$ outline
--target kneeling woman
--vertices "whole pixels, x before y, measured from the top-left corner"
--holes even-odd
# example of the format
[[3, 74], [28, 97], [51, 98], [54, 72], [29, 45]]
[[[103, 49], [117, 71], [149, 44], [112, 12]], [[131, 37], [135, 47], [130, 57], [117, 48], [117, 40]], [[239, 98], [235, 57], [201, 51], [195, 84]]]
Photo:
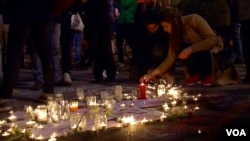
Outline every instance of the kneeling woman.
[[169, 69], [173, 66], [177, 59], [180, 59], [185, 64], [186, 68], [186, 79], [184, 83], [186, 85], [192, 85], [200, 83], [207, 86], [214, 85], [224, 85], [228, 84], [237, 83], [237, 76], [235, 72], [234, 68], [229, 68], [225, 70], [220, 70], [218, 64], [214, 58], [214, 54], [215, 54], [223, 50], [224, 47], [222, 39], [213, 31], [204, 18], [203, 18], [197, 14], [193, 14], [185, 16], [181, 16], [180, 12], [174, 8], [169, 7], [161, 10], [160, 15], [161, 24], [163, 27], [165, 32], [168, 32], [170, 36], [170, 45], [167, 57], [165, 59], [160, 65], [150, 72], [142, 77], [140, 81], [148, 82], [149, 80], [154, 79], [158, 76], [164, 75], [169, 72]]

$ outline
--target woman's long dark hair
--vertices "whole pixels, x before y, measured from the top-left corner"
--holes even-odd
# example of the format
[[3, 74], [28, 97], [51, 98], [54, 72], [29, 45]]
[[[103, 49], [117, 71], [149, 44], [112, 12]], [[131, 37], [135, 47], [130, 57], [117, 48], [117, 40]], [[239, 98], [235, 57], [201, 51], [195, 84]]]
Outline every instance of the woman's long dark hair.
[[183, 27], [181, 19], [181, 13], [177, 8], [169, 7], [165, 7], [160, 10], [160, 21], [165, 22], [167, 22], [171, 24], [172, 26], [172, 30], [170, 36], [170, 46], [174, 51], [178, 52], [180, 50], [181, 40], [182, 42]]

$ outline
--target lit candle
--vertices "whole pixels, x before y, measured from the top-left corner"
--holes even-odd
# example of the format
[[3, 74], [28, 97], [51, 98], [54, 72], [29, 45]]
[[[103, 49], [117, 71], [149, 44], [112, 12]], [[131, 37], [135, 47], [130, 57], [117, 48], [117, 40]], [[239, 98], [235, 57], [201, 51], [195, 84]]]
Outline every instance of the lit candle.
[[171, 103], [174, 107], [177, 103], [176, 99], [175, 101], [174, 99]]
[[2, 135], [4, 137], [6, 137], [10, 135], [11, 134], [5, 131]]
[[72, 101], [71, 103], [70, 101], [69, 107], [71, 112], [77, 112], [78, 108], [78, 102], [76, 101]]
[[160, 97], [165, 94], [166, 88], [164, 84], [159, 84], [157, 88], [157, 93], [159, 98]]
[[123, 109], [125, 108], [125, 104], [123, 103], [119, 105], [121, 106], [120, 107]]
[[35, 122], [35, 121], [30, 120], [26, 122], [26, 126], [29, 128], [32, 128], [34, 126]]
[[17, 116], [16, 116], [13, 114], [12, 114], [8, 117], [9, 121], [14, 122], [17, 120]]
[[78, 125], [74, 124], [71, 126], [71, 130], [72, 128], [73, 130], [77, 128], [77, 126]]
[[38, 140], [44, 140], [44, 137], [41, 135], [40, 135], [35, 139]]
[[102, 122], [101, 121], [100, 126], [101, 129], [106, 128], [107, 124], [106, 126], [106, 123]]
[[47, 112], [47, 108], [46, 105], [38, 105], [37, 109], [36, 110], [37, 121], [40, 123], [47, 123], [48, 117], [46, 116], [48, 116]]
[[56, 138], [52, 137], [47, 140], [49, 141], [56, 141]]
[[169, 109], [169, 107], [167, 103], [166, 103], [163, 105], [162, 106], [164, 110], [164, 111], [168, 111]]
[[92, 131], [96, 131], [96, 129], [94, 125], [92, 127]]
[[0, 120], [0, 127], [4, 124], [7, 122], [4, 120]]
[[160, 117], [161, 122], [167, 117], [163, 112], [162, 115]]
[[139, 86], [140, 99], [146, 99], [146, 85], [142, 82]]
[[140, 122], [145, 123], [149, 121], [144, 117], [142, 121]]

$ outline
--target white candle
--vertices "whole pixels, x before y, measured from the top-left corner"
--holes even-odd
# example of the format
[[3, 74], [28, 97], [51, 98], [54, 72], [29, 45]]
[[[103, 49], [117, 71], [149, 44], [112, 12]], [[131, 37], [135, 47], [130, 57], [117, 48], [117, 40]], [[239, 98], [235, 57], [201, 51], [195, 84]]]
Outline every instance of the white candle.
[[31, 120], [30, 120], [26, 122], [26, 126], [30, 128], [32, 128], [36, 122]]
[[167, 117], [163, 112], [162, 115], [160, 117], [161, 122]]
[[52, 138], [54, 137], [50, 138], [49, 137], [48, 141], [56, 141], [56, 138]]
[[44, 137], [41, 135], [40, 135], [35, 139], [38, 140], [44, 140]]
[[0, 127], [7, 122], [6, 121], [6, 120], [0, 120]]
[[145, 123], [149, 121], [144, 117], [142, 121], [140, 122]]
[[10, 135], [9, 133], [5, 131], [2, 135], [4, 137], [6, 137]]
[[9, 121], [14, 122], [17, 120], [17, 116], [16, 116], [13, 114], [12, 114], [8, 117]]

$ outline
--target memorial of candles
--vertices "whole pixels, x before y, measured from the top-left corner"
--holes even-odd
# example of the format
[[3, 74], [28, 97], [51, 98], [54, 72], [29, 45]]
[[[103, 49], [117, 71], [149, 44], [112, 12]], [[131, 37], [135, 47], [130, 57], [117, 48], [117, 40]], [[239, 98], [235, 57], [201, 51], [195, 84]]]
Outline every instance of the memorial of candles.
[[[140, 83], [138, 87], [123, 93], [123, 89], [121, 85], [116, 85], [114, 93], [110, 93], [106, 90], [99, 92], [101, 100], [97, 100], [98, 96], [85, 94], [84, 101], [87, 106], [79, 107], [79, 100], [84, 100], [78, 96], [82, 94], [81, 90], [77, 90], [76, 96], [78, 100], [63, 100], [63, 93], [58, 93], [55, 99], [53, 98], [45, 105], [38, 105], [34, 108], [27, 104], [24, 109], [25, 116], [24, 127], [21, 131], [26, 131], [26, 129], [37, 129], [46, 128], [46, 124], [54, 124], [54, 122], [61, 120], [61, 122], [57, 122], [57, 127], [61, 123], [68, 123], [69, 131], [77, 131], [82, 132], [88, 130], [95, 133], [102, 129], [105, 129], [111, 127], [121, 127], [146, 123], [150, 121], [157, 120], [163, 121], [169, 117], [173, 116], [173, 111], [179, 110], [179, 112], [193, 112], [199, 110], [198, 101], [202, 94], [193, 94], [188, 97], [188, 94], [181, 91], [180, 87], [161, 83], [157, 84], [153, 84], [155, 87], [154, 92], [150, 93], [156, 95], [155, 97], [147, 95], [147, 89], [148, 85], [145, 83]], [[147, 105], [152, 100], [159, 101], [160, 104], [156, 103], [160, 111], [157, 116], [149, 116], [152, 111], [145, 112]], [[0, 127], [6, 124], [15, 123], [18, 117], [13, 110], [11, 111], [9, 116], [4, 120], [0, 120]], [[29, 139], [40, 140], [56, 140], [56, 136], [52, 136], [46, 137], [41, 131], [41, 134], [31, 134]], [[112, 115], [113, 109], [117, 118], [112, 124], [109, 123], [108, 116]], [[11, 136], [10, 131], [1, 131], [2, 137], [7, 137]], [[192, 100], [194, 104], [192, 105], [187, 105], [187, 100]], [[107, 115], [107, 109], [111, 111]], [[13, 130], [12, 126], [9, 130]], [[136, 129], [136, 126], [132, 127]]]

